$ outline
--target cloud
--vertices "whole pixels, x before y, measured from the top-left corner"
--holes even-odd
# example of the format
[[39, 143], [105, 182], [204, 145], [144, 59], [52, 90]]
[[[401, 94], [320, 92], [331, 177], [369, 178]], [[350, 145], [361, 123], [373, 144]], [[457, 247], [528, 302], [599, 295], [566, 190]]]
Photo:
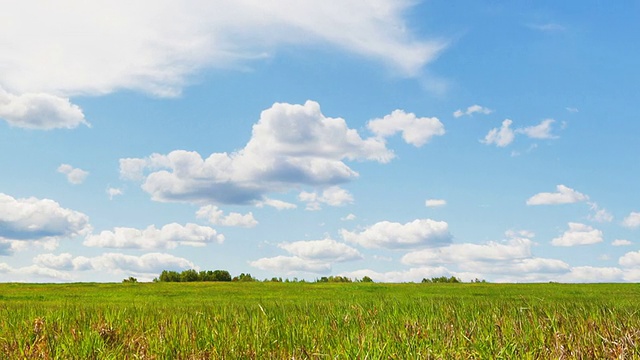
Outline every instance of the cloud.
[[449, 243], [451, 239], [447, 223], [443, 221], [436, 221], [429, 219], [417, 219], [413, 221], [403, 224], [395, 222], [383, 221], [375, 224], [360, 232], [352, 232], [342, 229], [341, 234], [344, 239], [349, 242], [358, 244], [366, 248], [386, 248], [390, 249], [409, 248], [416, 248], [443, 245]]
[[109, 196], [109, 200], [113, 200], [114, 197], [117, 196], [123, 195], [123, 190], [119, 188], [116, 188], [108, 187], [106, 191]]
[[572, 282], [570, 283], [583, 282], [591, 283], [598, 282], [615, 282], [623, 280], [624, 273], [621, 269], [613, 267], [602, 267], [582, 266], [580, 267], [573, 267], [570, 272], [558, 278], [559, 281], [564, 282]]
[[83, 244], [90, 247], [113, 248], [148, 249], [158, 249], [162, 248], [171, 249], [179, 245], [188, 246], [204, 246], [208, 243], [222, 243], [225, 237], [212, 228], [190, 223], [183, 225], [175, 223], [165, 225], [159, 230], [153, 224], [142, 230], [134, 228], [121, 227], [117, 227], [112, 231], [102, 231], [100, 234], [87, 236]]
[[315, 192], [302, 192], [298, 195], [299, 200], [307, 203], [306, 210], [321, 210], [321, 204], [326, 204], [332, 206], [343, 206], [350, 203], [353, 203], [353, 196], [348, 191], [337, 186], [333, 186], [324, 190], [320, 196]]
[[271, 199], [264, 196], [264, 200], [256, 202], [256, 207], [263, 208], [261, 207], [268, 206], [273, 207], [277, 209], [278, 210], [293, 209], [297, 208], [297, 205], [279, 200], [275, 199]]
[[48, 240], [87, 235], [91, 230], [88, 216], [82, 213], [61, 207], [57, 202], [47, 199], [28, 198], [17, 199], [5, 194], [0, 193], [0, 238], [11, 240]]
[[196, 213], [197, 218], [203, 218], [215, 225], [252, 228], [256, 226], [258, 223], [251, 212], [243, 215], [243, 214], [232, 212], [225, 216], [223, 211], [213, 205], [208, 205], [200, 208]]
[[575, 107], [567, 107], [565, 108], [568, 112], [575, 113], [579, 112], [579, 109]]
[[89, 174], [89, 172], [83, 170], [78, 168], [74, 168], [68, 164], [62, 164], [58, 167], [57, 171], [62, 174], [66, 175], [67, 179], [69, 183], [77, 185], [78, 184], [82, 184], [86, 178]]
[[446, 205], [446, 200], [438, 199], [427, 199], [425, 202], [425, 206], [428, 207], [441, 207]]
[[504, 242], [489, 242], [485, 244], [475, 244], [471, 243], [459, 244], [453, 244], [443, 247], [410, 252], [402, 257], [401, 262], [408, 265], [422, 265], [451, 264], [480, 261], [500, 261], [529, 258], [531, 254], [530, 248], [532, 243], [530, 239], [521, 238], [509, 240]]
[[323, 239], [325, 240], [305, 241], [300, 241], [289, 243], [281, 243], [278, 246], [293, 255], [303, 259], [319, 261], [336, 262], [340, 262], [358, 260], [363, 258], [362, 254], [355, 249], [343, 243], [341, 243], [331, 239]]
[[406, 113], [402, 110], [394, 110], [391, 114], [379, 119], [370, 120], [367, 124], [368, 129], [378, 136], [384, 138], [391, 136], [401, 131], [403, 140], [407, 143], [415, 146], [420, 147], [429, 142], [432, 137], [437, 136], [441, 136], [445, 134], [444, 125], [435, 117], [430, 118], [424, 117], [418, 118], [414, 113]]
[[517, 129], [515, 133], [521, 133], [525, 135], [530, 138], [537, 139], [552, 139], [559, 138], [551, 133], [552, 128], [551, 125], [556, 121], [553, 119], [544, 119], [539, 125], [527, 127], [522, 129]]
[[542, 192], [534, 195], [526, 201], [526, 205], [549, 205], [566, 204], [579, 202], [588, 200], [590, 198], [588, 196], [574, 190], [564, 185], [561, 184], [556, 186], [557, 192], [555, 193]]
[[488, 145], [494, 144], [499, 147], [505, 147], [513, 142], [515, 135], [514, 131], [510, 127], [514, 121], [507, 119], [502, 122], [501, 128], [495, 128], [489, 131], [489, 132], [481, 142]]
[[559, 24], [553, 23], [546, 23], [544, 24], [532, 24], [528, 25], [529, 28], [540, 31], [547, 32], [553, 32], [564, 31], [565, 27]]
[[612, 246], [627, 246], [632, 245], [632, 242], [628, 240], [622, 239], [617, 239], [612, 242]]
[[0, 77], [0, 119], [4, 119], [11, 126], [28, 129], [47, 130], [63, 128], [68, 129], [75, 128], [80, 125], [84, 125], [89, 126], [81, 109], [76, 105], [70, 103], [69, 99], [43, 93], [25, 93], [21, 95], [14, 95], [9, 93], [2, 89], [1, 74]]
[[343, 160], [367, 160], [385, 163], [393, 158], [393, 153], [387, 149], [383, 141], [374, 138], [362, 139], [356, 130], [349, 129], [344, 119], [326, 117], [321, 113], [319, 103], [308, 101], [303, 105], [277, 103], [262, 113], [259, 121], [253, 126], [252, 137], [244, 148], [234, 153], [215, 153], [204, 159], [196, 152], [177, 150], [166, 155], [154, 154], [145, 159], [133, 158], [120, 160], [121, 177], [128, 179], [144, 179], [142, 187], [155, 201], [178, 201], [198, 203], [205, 202], [227, 204], [261, 204], [268, 192], [283, 192], [302, 185], [329, 187], [355, 179], [359, 175], [345, 164]]
[[605, 209], [599, 208], [598, 204], [594, 202], [590, 202], [589, 204], [590, 208], [593, 212], [594, 213], [589, 215], [589, 220], [598, 222], [602, 223], [607, 222], [611, 222], [613, 219], [613, 215]]
[[460, 109], [456, 110], [453, 114], [453, 116], [457, 118], [461, 117], [465, 115], [470, 116], [474, 114], [474, 113], [478, 113], [487, 115], [492, 113], [494, 111], [490, 109], [476, 104], [471, 106], [470, 106], [464, 111]]
[[[437, 267], [424, 267], [412, 268], [405, 270], [384, 272], [380, 272], [369, 269], [364, 269], [353, 271], [345, 272], [340, 275], [353, 279], [355, 278], [360, 279], [366, 276], [377, 282], [403, 283], [406, 282], [420, 282], [425, 278], [429, 279], [435, 277], [447, 276], [446, 277], [454, 276], [458, 277], [460, 274], [453, 272], [446, 268], [441, 266]], [[468, 280], [472, 279], [476, 276], [469, 276], [464, 279]]]
[[634, 252], [629, 252], [619, 258], [619, 264], [625, 267], [640, 267], [640, 251], [632, 251]]
[[277, 256], [275, 257], [258, 259], [249, 263], [251, 266], [262, 270], [266, 270], [278, 273], [283, 272], [289, 274], [298, 272], [319, 273], [329, 273], [331, 270], [331, 265], [326, 262], [315, 262], [295, 256]]
[[628, 216], [623, 219], [622, 225], [628, 228], [636, 228], [640, 227], [640, 212], [631, 212]]
[[346, 216], [340, 219], [343, 221], [351, 221], [356, 219], [356, 215], [355, 215], [351, 213]]
[[168, 2], [140, 1], [134, 4], [121, 0], [99, 2], [65, 2], [56, 5], [42, 0], [35, 3], [12, 1], [3, 7], [4, 21], [0, 21], [0, 42], [6, 50], [0, 53], [3, 70], [0, 74], [0, 87], [13, 94], [0, 94], [0, 116], [15, 126], [40, 129], [71, 128], [87, 123], [79, 107], [68, 102], [68, 96], [102, 95], [124, 89], [144, 92], [157, 96], [177, 96], [199, 71], [209, 68], [242, 68], [257, 60], [271, 57], [283, 46], [329, 46], [384, 63], [403, 76], [416, 76], [447, 47], [447, 42], [439, 40], [418, 40], [407, 28], [404, 18], [405, 11], [412, 3], [407, 1], [379, 0], [368, 2], [282, 1], [278, 2], [246, 1], [217, 2]]
[[588, 245], [598, 243], [603, 241], [603, 235], [602, 231], [595, 229], [590, 226], [584, 224], [570, 222], [568, 223], [569, 229], [564, 232], [562, 236], [553, 239], [550, 243], [554, 246], [564, 246], [566, 247], [580, 245]]

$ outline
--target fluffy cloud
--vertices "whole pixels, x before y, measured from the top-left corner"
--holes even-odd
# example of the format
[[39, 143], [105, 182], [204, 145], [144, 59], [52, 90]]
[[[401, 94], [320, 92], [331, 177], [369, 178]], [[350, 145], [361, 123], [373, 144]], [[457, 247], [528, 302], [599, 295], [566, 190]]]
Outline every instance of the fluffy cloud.
[[572, 222], [568, 223], [569, 229], [563, 233], [563, 235], [552, 240], [551, 244], [555, 246], [565, 246], [588, 245], [598, 243], [603, 241], [603, 235], [602, 231], [595, 229], [590, 226], [584, 224]]
[[532, 242], [528, 239], [521, 238], [509, 240], [505, 242], [490, 242], [486, 244], [474, 244], [470, 243], [449, 245], [444, 247], [422, 250], [408, 253], [402, 257], [401, 262], [408, 265], [420, 265], [451, 264], [480, 261], [499, 261], [529, 258], [531, 255], [530, 247]]
[[456, 110], [453, 114], [453, 116], [457, 118], [461, 117], [465, 115], [470, 116], [474, 114], [474, 113], [478, 113], [487, 115], [492, 113], [494, 111], [490, 109], [476, 104], [471, 106], [470, 106], [464, 111], [460, 109]]
[[393, 135], [398, 132], [402, 132], [402, 137], [404, 141], [417, 147], [420, 147], [428, 142], [433, 136], [441, 136], [445, 134], [444, 126], [436, 117], [430, 118], [425, 117], [419, 118], [413, 113], [407, 113], [402, 110], [396, 110], [380, 119], [375, 119], [368, 122], [367, 127], [377, 136], [385, 138]]
[[252, 266], [262, 270], [266, 270], [276, 272], [284, 272], [288, 274], [299, 272], [320, 273], [327, 273], [331, 271], [331, 264], [324, 262], [315, 262], [295, 256], [277, 256], [275, 257], [258, 259], [249, 263]]
[[623, 280], [624, 273], [621, 269], [612, 267], [602, 267], [583, 266], [579, 267], [575, 267], [571, 268], [570, 272], [558, 278], [559, 281], [566, 282], [586, 282], [590, 283], [597, 282], [615, 282]]
[[224, 215], [224, 212], [214, 205], [202, 206], [197, 212], [196, 217], [205, 219], [211, 223], [216, 225], [240, 227], [245, 227], [250, 228], [255, 227], [258, 223], [251, 212], [244, 214], [234, 212]]
[[305, 241], [300, 241], [296, 242], [279, 244], [278, 246], [293, 255], [304, 259], [322, 261], [341, 262], [361, 259], [364, 257], [357, 250], [343, 243], [340, 243], [331, 239], [323, 239], [325, 240]]
[[446, 200], [438, 199], [427, 199], [425, 202], [425, 206], [428, 207], [440, 207], [446, 205]]
[[0, 193], [0, 238], [12, 240], [41, 240], [65, 238], [85, 235], [91, 231], [88, 217], [82, 213], [61, 207], [58, 203], [52, 200], [32, 198], [17, 199], [5, 194]]
[[539, 139], [554, 139], [558, 137], [551, 133], [552, 129], [552, 124], [556, 121], [553, 119], [544, 119], [539, 125], [527, 127], [525, 128], [516, 130], [517, 133], [521, 133], [525, 135], [530, 138]]
[[601, 208], [596, 204], [598, 203], [593, 203], [589, 203], [590, 208], [593, 212], [593, 213], [589, 215], [589, 220], [590, 220], [603, 223], [606, 222], [610, 222], [613, 220], [613, 216], [610, 212], [605, 209]]
[[360, 232], [352, 232], [342, 229], [341, 232], [342, 236], [346, 241], [358, 244], [366, 248], [386, 248], [390, 249], [403, 248], [417, 248], [422, 247], [435, 246], [449, 243], [451, 239], [447, 223], [443, 221], [436, 221], [429, 219], [417, 219], [413, 221], [405, 224], [386, 221], [379, 222]]
[[69, 103], [65, 97], [79, 95], [102, 95], [122, 89], [141, 91], [158, 96], [177, 96], [196, 72], [209, 68], [239, 68], [252, 61], [272, 56], [278, 47], [288, 45], [328, 45], [388, 64], [393, 70], [405, 75], [416, 75], [446, 47], [445, 41], [419, 41], [407, 29], [402, 15], [411, 2], [387, 0], [377, 0], [369, 2], [281, 1], [275, 3], [258, 1], [196, 2], [139, 1], [134, 4], [122, 0], [89, 2], [64, 1], [56, 4], [45, 1], [27, 2], [10, 0], [4, 4], [0, 25], [0, 42], [6, 50], [0, 53], [3, 70], [0, 74], [0, 87], [15, 95], [0, 95], [1, 98], [14, 97], [0, 107], [0, 116], [16, 126], [36, 128], [71, 128], [86, 122], [79, 107]]
[[482, 142], [488, 145], [494, 144], [499, 147], [505, 147], [513, 142], [515, 135], [514, 131], [510, 127], [514, 121], [507, 119], [502, 122], [501, 128], [495, 128], [489, 131]]
[[283, 201], [275, 199], [271, 199], [264, 196], [264, 200], [256, 202], [256, 207], [257, 207], [261, 208], [265, 206], [269, 206], [277, 209], [278, 210], [293, 209], [297, 208], [297, 205]]
[[42, 93], [27, 93], [20, 95], [15, 95], [7, 93], [2, 87], [2, 83], [0, 81], [0, 118], [8, 122], [11, 126], [30, 129], [49, 130], [59, 128], [71, 129], [83, 124], [89, 126], [81, 109], [76, 105], [71, 104], [69, 99]]
[[112, 200], [116, 196], [122, 195], [123, 194], [123, 190], [119, 188], [115, 188], [109, 187], [106, 191], [109, 196], [109, 199]]
[[86, 178], [90, 173], [79, 168], [75, 168], [68, 164], [62, 164], [58, 167], [57, 171], [62, 174], [66, 175], [68, 182], [72, 184], [79, 184], [83, 183]]
[[635, 228], [640, 227], [640, 212], [631, 212], [628, 216], [623, 219], [622, 225], [628, 228]]
[[179, 245], [190, 246], [204, 246], [208, 243], [216, 242], [221, 244], [224, 240], [224, 236], [217, 233], [215, 229], [190, 223], [183, 225], [175, 223], [164, 225], [160, 230], [152, 225], [143, 230], [133, 228], [117, 227], [112, 231], [102, 231], [100, 234], [87, 236], [83, 244], [90, 247], [146, 249], [174, 248]]
[[315, 192], [302, 192], [298, 195], [299, 200], [307, 203], [306, 210], [318, 210], [321, 208], [321, 204], [327, 204], [331, 206], [343, 206], [350, 203], [353, 203], [353, 196], [348, 191], [337, 186], [333, 186], [324, 190], [321, 196]]
[[439, 277], [444, 276], [448, 277], [453, 276], [462, 278], [462, 280], [468, 281], [478, 276], [473, 275], [469, 276], [464, 274], [453, 272], [443, 267], [421, 267], [417, 268], [413, 268], [402, 271], [379, 272], [369, 269], [365, 269], [347, 272], [340, 274], [343, 276], [360, 279], [367, 276], [377, 282], [389, 282], [393, 283], [414, 282], [420, 282], [425, 278], [429, 279], [435, 277]]
[[627, 246], [632, 245], [632, 242], [628, 240], [622, 239], [617, 239], [612, 242], [612, 246]]
[[557, 193], [552, 193], [544, 192], [536, 194], [527, 200], [526, 203], [528, 205], [548, 205], [563, 204], [574, 203], [588, 200], [590, 198], [588, 196], [574, 190], [564, 185], [556, 185]]
[[144, 178], [142, 188], [158, 201], [210, 202], [228, 204], [257, 204], [263, 201], [267, 192], [285, 191], [293, 187], [302, 185], [321, 186], [331, 186], [349, 181], [359, 175], [342, 161], [347, 160], [369, 160], [384, 163], [390, 161], [394, 155], [386, 147], [384, 141], [374, 138], [362, 139], [356, 130], [349, 129], [344, 119], [326, 117], [321, 113], [319, 103], [308, 101], [303, 105], [277, 103], [262, 113], [259, 121], [253, 126], [252, 137], [243, 149], [232, 154], [214, 153], [204, 160], [198, 153], [178, 150], [165, 155], [154, 154], [145, 159], [133, 158], [120, 160], [121, 177], [128, 179]]
[[619, 264], [626, 267], [640, 267], [640, 251], [635, 251], [633, 252], [629, 252], [619, 258]]

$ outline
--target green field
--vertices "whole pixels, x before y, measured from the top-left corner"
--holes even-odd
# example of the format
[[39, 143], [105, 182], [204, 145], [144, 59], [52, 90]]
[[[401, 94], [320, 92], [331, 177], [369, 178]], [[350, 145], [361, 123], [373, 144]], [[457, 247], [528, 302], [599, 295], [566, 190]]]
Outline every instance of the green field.
[[270, 359], [427, 359], [431, 358], [456, 359], [562, 359], [640, 358], [640, 286], [635, 284], [539, 284], [517, 285], [495, 284], [257, 283], [220, 282], [212, 283], [64, 284], [0, 284], [0, 359]]

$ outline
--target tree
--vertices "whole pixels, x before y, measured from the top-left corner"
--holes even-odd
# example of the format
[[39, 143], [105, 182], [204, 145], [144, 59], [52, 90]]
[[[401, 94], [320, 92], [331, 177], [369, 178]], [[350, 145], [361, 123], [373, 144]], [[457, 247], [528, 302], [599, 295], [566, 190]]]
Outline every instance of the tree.
[[364, 276], [361, 280], [361, 282], [366, 283], [370, 283], [374, 282], [370, 277], [366, 276]]
[[134, 277], [131, 276], [127, 279], [123, 279], [122, 283], [136, 283], [139, 281]]
[[199, 275], [197, 271], [192, 269], [188, 269], [190, 270], [184, 270], [180, 275], [180, 281], [183, 282], [192, 282], [199, 281]]

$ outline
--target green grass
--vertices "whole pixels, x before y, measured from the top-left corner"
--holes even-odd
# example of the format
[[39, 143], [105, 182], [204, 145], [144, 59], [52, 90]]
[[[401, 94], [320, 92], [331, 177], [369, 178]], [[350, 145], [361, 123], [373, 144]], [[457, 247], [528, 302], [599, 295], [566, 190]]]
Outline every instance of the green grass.
[[138, 284], [0, 284], [0, 359], [79, 359], [302, 359], [306, 358], [329, 359], [479, 359], [640, 358], [640, 286], [633, 284], [564, 285], [558, 284], [503, 285], [499, 284], [376, 284], [358, 283], [336, 284], [269, 283], [142, 283]]

